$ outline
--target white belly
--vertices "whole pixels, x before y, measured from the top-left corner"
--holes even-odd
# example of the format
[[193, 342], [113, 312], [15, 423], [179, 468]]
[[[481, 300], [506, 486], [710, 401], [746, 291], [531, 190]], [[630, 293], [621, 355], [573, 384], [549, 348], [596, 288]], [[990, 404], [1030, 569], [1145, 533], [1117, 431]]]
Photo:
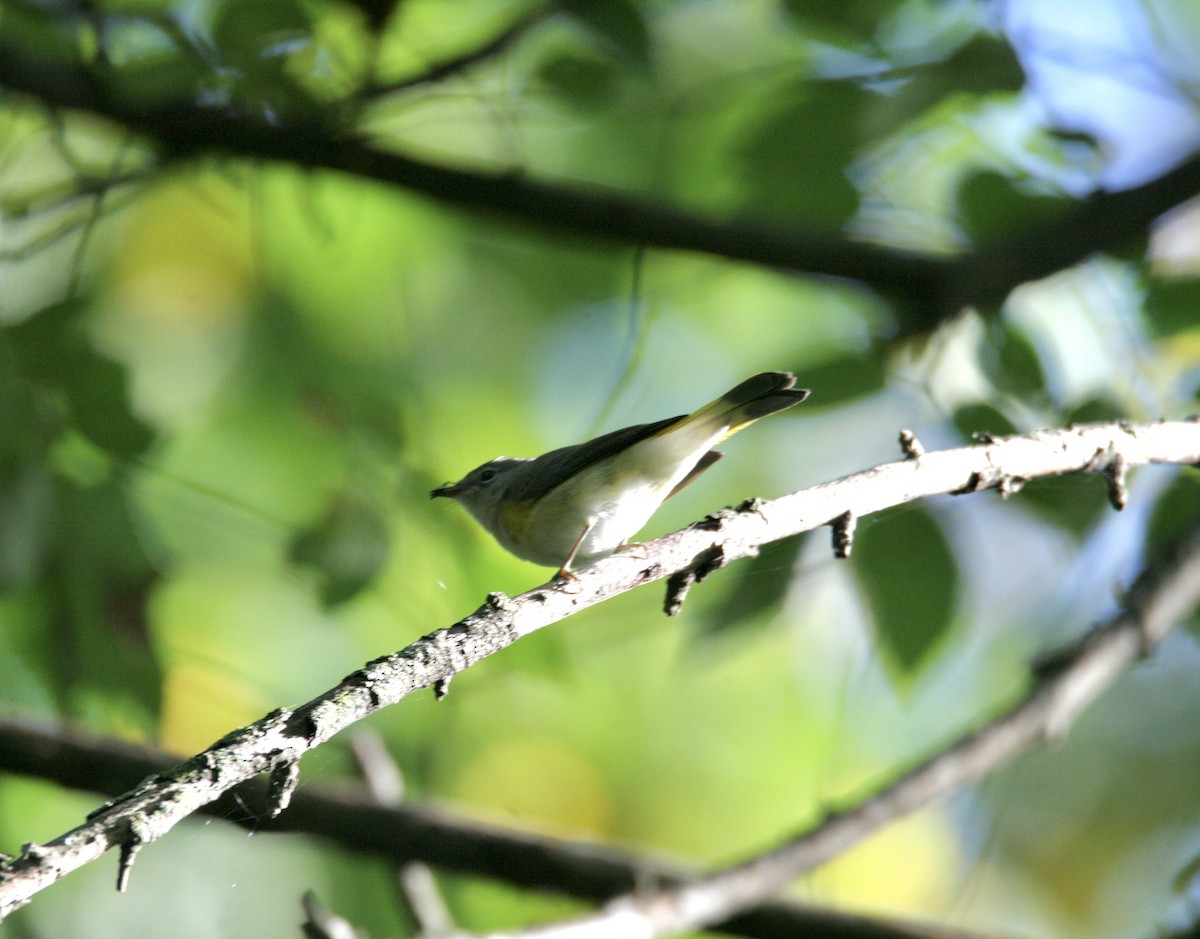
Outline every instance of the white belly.
[[671, 489], [644, 483], [625, 491], [622, 495], [596, 505], [590, 517], [591, 526], [580, 547], [579, 557], [584, 558], [598, 556], [612, 551], [633, 537], [647, 522], [664, 500]]

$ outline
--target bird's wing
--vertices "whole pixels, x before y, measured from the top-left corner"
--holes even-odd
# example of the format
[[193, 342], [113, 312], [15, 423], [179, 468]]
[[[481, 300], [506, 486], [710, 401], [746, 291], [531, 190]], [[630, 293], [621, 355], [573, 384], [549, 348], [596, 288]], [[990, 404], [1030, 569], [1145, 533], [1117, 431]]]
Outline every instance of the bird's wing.
[[616, 455], [635, 444], [662, 431], [683, 419], [686, 414], [655, 422], [631, 426], [608, 433], [585, 442], [551, 451], [523, 465], [511, 483], [508, 496], [517, 501], [529, 501], [539, 498], [581, 471], [608, 457]]

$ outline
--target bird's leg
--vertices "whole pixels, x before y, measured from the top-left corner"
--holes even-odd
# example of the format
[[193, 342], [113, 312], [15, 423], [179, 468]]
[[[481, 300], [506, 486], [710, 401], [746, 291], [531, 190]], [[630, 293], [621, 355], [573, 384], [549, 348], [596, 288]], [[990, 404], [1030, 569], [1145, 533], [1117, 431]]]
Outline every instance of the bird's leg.
[[596, 519], [590, 517], [571, 549], [566, 559], [556, 573], [556, 577], [566, 581], [577, 582], [579, 578], [570, 571], [570, 566], [581, 547], [586, 537], [595, 525]]

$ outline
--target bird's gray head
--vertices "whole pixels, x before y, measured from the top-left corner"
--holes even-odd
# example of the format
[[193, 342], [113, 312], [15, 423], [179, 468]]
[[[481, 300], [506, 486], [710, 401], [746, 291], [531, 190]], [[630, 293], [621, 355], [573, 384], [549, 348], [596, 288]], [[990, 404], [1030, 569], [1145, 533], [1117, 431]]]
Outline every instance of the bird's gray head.
[[491, 531], [495, 532], [501, 500], [509, 488], [514, 473], [530, 461], [525, 459], [500, 456], [474, 469], [457, 482], [443, 485], [430, 491], [431, 498], [446, 497], [456, 499], [478, 520]]

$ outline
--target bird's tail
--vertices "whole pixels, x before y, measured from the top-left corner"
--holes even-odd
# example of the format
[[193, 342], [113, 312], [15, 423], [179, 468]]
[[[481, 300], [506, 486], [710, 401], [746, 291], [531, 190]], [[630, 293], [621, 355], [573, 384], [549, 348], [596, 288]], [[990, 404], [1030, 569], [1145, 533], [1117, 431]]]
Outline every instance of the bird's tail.
[[795, 389], [795, 376], [786, 372], [761, 372], [745, 380], [715, 400], [687, 416], [670, 428], [673, 432], [686, 425], [706, 426], [712, 428], [726, 427], [722, 439], [728, 437], [762, 417], [794, 406], [809, 396], [809, 389]]

